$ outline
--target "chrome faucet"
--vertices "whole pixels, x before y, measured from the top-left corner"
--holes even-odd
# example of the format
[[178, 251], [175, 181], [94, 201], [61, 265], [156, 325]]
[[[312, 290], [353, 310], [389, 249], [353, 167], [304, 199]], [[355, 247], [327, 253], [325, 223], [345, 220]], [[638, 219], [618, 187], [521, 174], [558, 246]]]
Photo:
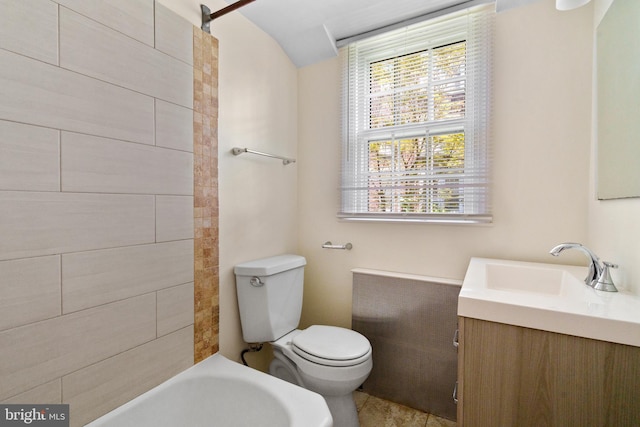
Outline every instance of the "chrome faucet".
[[619, 266], [605, 261], [601, 266], [598, 256], [588, 248], [579, 243], [562, 243], [551, 249], [550, 254], [554, 256], [557, 256], [566, 249], [578, 249], [585, 253], [590, 258], [589, 272], [584, 281], [587, 285], [597, 290], [613, 292], [618, 292], [612, 280], [609, 272], [609, 268], [616, 268]]
[[587, 285], [593, 287], [602, 274], [603, 269], [599, 262], [599, 258], [591, 250], [579, 243], [569, 243], [560, 244], [551, 249], [550, 254], [557, 257], [560, 253], [566, 249], [578, 249], [585, 253], [590, 259], [589, 271], [588, 276], [584, 280]]

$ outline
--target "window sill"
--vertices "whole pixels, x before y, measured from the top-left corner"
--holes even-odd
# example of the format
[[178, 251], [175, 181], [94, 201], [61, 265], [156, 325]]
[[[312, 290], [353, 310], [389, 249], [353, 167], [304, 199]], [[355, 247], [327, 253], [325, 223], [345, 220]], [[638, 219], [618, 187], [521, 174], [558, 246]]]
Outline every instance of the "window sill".
[[338, 213], [337, 217], [340, 221], [349, 222], [376, 222], [399, 223], [414, 224], [418, 223], [427, 224], [456, 225], [487, 225], [492, 223], [492, 215], [458, 215], [436, 214], [427, 215], [419, 214], [368, 214]]

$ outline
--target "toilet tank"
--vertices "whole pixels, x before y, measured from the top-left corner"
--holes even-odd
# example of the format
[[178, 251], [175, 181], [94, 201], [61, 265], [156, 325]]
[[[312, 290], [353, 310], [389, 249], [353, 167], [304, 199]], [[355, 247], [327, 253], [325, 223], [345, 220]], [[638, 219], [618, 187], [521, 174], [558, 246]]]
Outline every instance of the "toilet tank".
[[297, 328], [300, 320], [303, 296], [303, 272], [306, 261], [304, 257], [296, 255], [281, 255], [250, 261], [236, 265], [234, 269], [241, 322], [244, 340], [249, 343], [258, 343], [274, 341], [291, 331]]

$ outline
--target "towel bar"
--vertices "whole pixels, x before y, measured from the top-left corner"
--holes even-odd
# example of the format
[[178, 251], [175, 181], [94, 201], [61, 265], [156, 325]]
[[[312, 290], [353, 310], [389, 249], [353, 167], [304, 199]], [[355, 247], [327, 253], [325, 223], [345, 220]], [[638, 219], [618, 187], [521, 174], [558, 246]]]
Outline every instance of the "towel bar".
[[297, 161], [294, 159], [262, 152], [249, 149], [245, 148], [234, 147], [231, 151], [235, 156], [245, 153], [255, 154], [258, 155], [274, 158], [282, 160], [284, 165], [287, 165], [291, 163], [295, 163]]

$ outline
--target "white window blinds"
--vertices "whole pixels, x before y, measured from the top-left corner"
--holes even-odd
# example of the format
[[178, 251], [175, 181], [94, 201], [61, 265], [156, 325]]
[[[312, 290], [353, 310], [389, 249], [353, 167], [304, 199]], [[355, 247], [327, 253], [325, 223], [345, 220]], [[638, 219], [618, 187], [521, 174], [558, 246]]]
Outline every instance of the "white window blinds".
[[491, 222], [489, 193], [489, 132], [490, 86], [493, 14], [493, 6], [481, 6], [455, 13], [353, 43], [340, 50], [344, 65], [343, 89], [344, 114], [343, 121], [342, 200], [339, 215], [341, 219], [446, 222]]

